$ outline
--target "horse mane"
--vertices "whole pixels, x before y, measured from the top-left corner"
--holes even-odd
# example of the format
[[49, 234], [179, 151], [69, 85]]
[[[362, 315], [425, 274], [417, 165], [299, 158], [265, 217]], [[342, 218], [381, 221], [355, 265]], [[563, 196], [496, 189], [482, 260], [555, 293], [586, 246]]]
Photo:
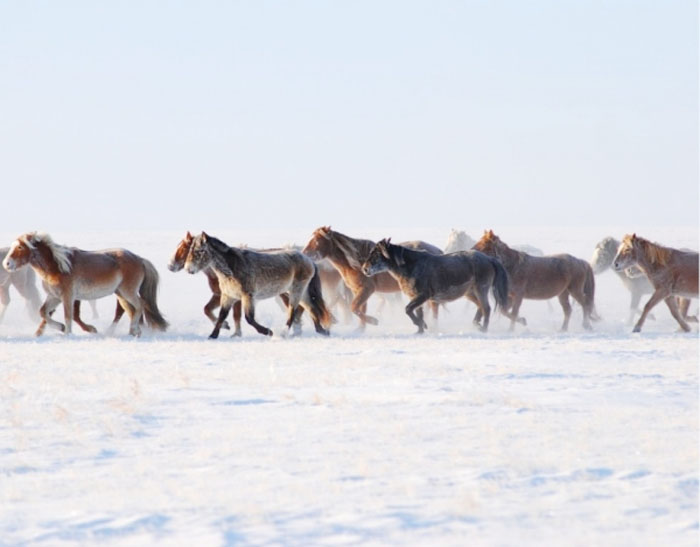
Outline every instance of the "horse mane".
[[484, 234], [477, 244], [483, 241], [488, 242], [492, 242], [494, 249], [499, 249], [504, 250], [506, 254], [515, 255], [517, 258], [516, 262], [520, 263], [524, 261], [528, 255], [525, 253], [512, 248], [500, 239], [500, 237], [494, 234], [493, 230], [488, 230]]
[[336, 246], [344, 256], [353, 269], [361, 269], [363, 262], [369, 254], [370, 249], [374, 244], [367, 240], [357, 240], [338, 232], [329, 229], [326, 233], [329, 238]]
[[636, 243], [648, 261], [653, 265], [665, 266], [671, 257], [672, 251], [668, 248], [635, 235], [629, 236], [629, 235], [624, 238], [623, 242], [630, 244]]
[[65, 273], [70, 273], [72, 266], [72, 255], [73, 251], [69, 248], [58, 244], [54, 242], [49, 234], [44, 232], [32, 232], [19, 237], [19, 239], [31, 249], [35, 249], [37, 244], [44, 244], [50, 251], [52, 256], [58, 267], [60, 272]]

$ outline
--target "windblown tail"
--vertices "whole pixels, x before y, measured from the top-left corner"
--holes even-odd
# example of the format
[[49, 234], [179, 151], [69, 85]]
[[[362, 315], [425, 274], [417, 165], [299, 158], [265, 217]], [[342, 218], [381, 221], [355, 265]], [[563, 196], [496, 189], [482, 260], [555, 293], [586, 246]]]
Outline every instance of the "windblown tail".
[[141, 258], [145, 271], [145, 277], [139, 291], [144, 307], [144, 313], [147, 324], [152, 328], [157, 330], [164, 331], [169, 327], [168, 323], [164, 318], [158, 308], [157, 301], [157, 292], [159, 280], [159, 276], [157, 271], [151, 262], [146, 259]]
[[307, 287], [303, 299], [307, 305], [310, 314], [314, 322], [317, 332], [328, 334], [328, 330], [333, 320], [332, 315], [326, 306], [322, 295], [321, 282], [317, 267], [314, 263], [314, 274]]
[[598, 314], [595, 308], [594, 298], [595, 290], [595, 279], [593, 271], [590, 265], [586, 262], [586, 270], [583, 289], [584, 295], [584, 313], [588, 313], [591, 319], [595, 321], [601, 320], [601, 318]]
[[499, 260], [492, 257], [489, 257], [495, 272], [495, 275], [493, 283], [493, 292], [496, 303], [496, 309], [500, 308], [502, 310], [507, 311], [509, 304], [508, 300], [509, 286], [507, 272]]

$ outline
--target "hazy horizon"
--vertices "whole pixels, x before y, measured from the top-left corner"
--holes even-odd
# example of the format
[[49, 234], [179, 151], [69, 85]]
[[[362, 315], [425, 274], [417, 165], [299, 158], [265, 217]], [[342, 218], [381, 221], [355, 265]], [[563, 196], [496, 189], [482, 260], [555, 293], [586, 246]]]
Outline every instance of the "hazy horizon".
[[472, 2], [234, 3], [159, 3], [17, 2], [0, 4], [0, 65], [2, 69], [0, 133], [3, 231], [20, 233], [30, 230], [163, 230], [228, 226], [264, 229], [364, 226], [497, 227], [523, 225], [581, 226], [698, 225], [698, 7], [696, 2]]

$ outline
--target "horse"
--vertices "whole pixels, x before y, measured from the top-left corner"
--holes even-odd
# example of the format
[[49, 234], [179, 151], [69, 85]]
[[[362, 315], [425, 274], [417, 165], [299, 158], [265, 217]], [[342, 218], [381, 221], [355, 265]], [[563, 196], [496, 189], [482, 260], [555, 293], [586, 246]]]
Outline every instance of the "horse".
[[[366, 276], [362, 270], [362, 265], [375, 245], [373, 241], [353, 238], [333, 230], [328, 225], [314, 231], [311, 238], [302, 251], [305, 254], [315, 260], [328, 259], [340, 274], [345, 284], [349, 288], [353, 295], [351, 310], [360, 320], [360, 330], [364, 330], [366, 324], [377, 325], [379, 321], [374, 317], [367, 314], [367, 301], [374, 292], [393, 293], [400, 291], [399, 283], [387, 272], [383, 272], [371, 277]], [[434, 254], [442, 254], [441, 250], [432, 245], [421, 241], [406, 242], [406, 246], [416, 249], [421, 249]], [[437, 315], [437, 306], [433, 306], [433, 313]]]
[[[42, 334], [47, 323], [65, 333], [70, 335], [76, 301], [91, 300], [115, 293], [122, 308], [128, 312], [131, 320], [129, 333], [134, 336], [141, 335], [140, 320], [143, 314], [150, 327], [163, 331], [167, 329], [168, 324], [158, 309], [156, 298], [159, 278], [157, 271], [151, 262], [125, 249], [115, 249], [99, 251], [87, 251], [76, 248], [69, 248], [55, 243], [48, 233], [31, 232], [20, 236], [11, 246], [2, 263], [7, 270], [12, 272], [29, 264], [42, 279], [47, 296], [40, 310], [42, 320], [36, 332], [37, 337]], [[63, 304], [65, 325], [52, 319], [51, 315], [59, 303]]]
[[[10, 302], [10, 287], [14, 287], [20, 295], [24, 298], [27, 311], [32, 319], [38, 317], [41, 304], [41, 298], [36, 286], [36, 276], [34, 272], [31, 268], [21, 270], [14, 272], [9, 272], [0, 266], [0, 322], [2, 322]], [[0, 255], [4, 257], [9, 251], [9, 247], [5, 248], [0, 248]]]
[[[444, 252], [446, 254], [458, 251], [462, 251], [471, 250], [476, 243], [465, 231], [457, 230], [453, 228], [450, 233], [445, 247]], [[543, 250], [528, 244], [521, 244], [519, 245], [512, 245], [511, 248], [516, 250], [521, 251], [533, 256], [544, 256]]]
[[237, 301], [241, 301], [246, 321], [261, 334], [271, 336], [273, 331], [255, 321], [255, 302], [287, 293], [287, 328], [289, 329], [304, 309], [310, 314], [317, 332], [327, 336], [332, 317], [323, 300], [317, 269], [313, 261], [301, 253], [293, 250], [267, 253], [233, 247], [214, 237], [203, 232], [193, 239], [185, 263], [185, 270], [192, 274], [209, 267], [216, 273], [221, 291], [221, 306], [218, 319], [210, 336], [213, 340], [218, 337], [221, 326], [231, 307]]
[[595, 281], [591, 266], [585, 261], [568, 254], [561, 254], [539, 257], [512, 249], [489, 229], [475, 245], [474, 249], [499, 259], [508, 273], [512, 300], [511, 313], [511, 331], [516, 321], [523, 322], [518, 314], [523, 299], [548, 299], [557, 296], [564, 312], [564, 321], [560, 330], [567, 331], [572, 309], [569, 300], [569, 294], [582, 305], [583, 311], [583, 325], [586, 330], [591, 329], [591, 319], [597, 319], [594, 303]]
[[427, 327], [423, 319], [422, 305], [426, 302], [444, 303], [465, 296], [475, 303], [484, 319], [480, 329], [487, 332], [491, 310], [487, 295], [492, 287], [497, 305], [506, 310], [508, 303], [508, 278], [505, 270], [498, 260], [477, 251], [463, 251], [442, 255], [434, 255], [424, 251], [417, 251], [398, 245], [391, 244], [390, 239], [383, 239], [374, 246], [362, 267], [362, 271], [369, 277], [386, 271], [393, 277], [410, 300], [404, 311], [418, 328], [417, 334], [422, 334]]
[[632, 234], [624, 237], [613, 260], [613, 269], [618, 272], [635, 265], [644, 273], [654, 288], [654, 292], [645, 306], [639, 319], [634, 327], [633, 332], [640, 332], [647, 316], [652, 308], [662, 300], [665, 300], [666, 304], [683, 331], [690, 332], [690, 328], [679, 309], [675, 296], [686, 298], [698, 298], [698, 271], [699, 261], [697, 252], [680, 250], [660, 245]]

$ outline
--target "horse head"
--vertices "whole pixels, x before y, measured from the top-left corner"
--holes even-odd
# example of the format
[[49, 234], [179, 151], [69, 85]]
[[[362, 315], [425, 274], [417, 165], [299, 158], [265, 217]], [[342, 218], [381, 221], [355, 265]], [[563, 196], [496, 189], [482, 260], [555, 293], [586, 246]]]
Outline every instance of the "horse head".
[[445, 254], [461, 251], [465, 251], [471, 249], [475, 242], [464, 230], [458, 230], [453, 228], [450, 233], [444, 250]]
[[634, 265], [637, 261], [637, 253], [639, 242], [639, 237], [638, 239], [635, 233], [624, 237], [618, 248], [612, 263], [612, 268], [618, 272], [626, 269]]
[[35, 248], [35, 241], [36, 233], [34, 232], [22, 235], [15, 240], [10, 247], [2, 263], [3, 267], [8, 271], [11, 272], [15, 271], [28, 263]]
[[179, 243], [168, 265], [168, 269], [173, 272], [180, 271], [184, 266], [191, 246], [194, 238], [190, 232], [188, 231], [185, 237]]
[[302, 253], [308, 256], [314, 260], [320, 260], [327, 257], [331, 254], [332, 240], [332, 231], [330, 226], [323, 226], [314, 231], [310, 240], [302, 250]]
[[209, 244], [209, 237], [204, 231], [201, 234], [193, 238], [185, 261], [184, 266], [188, 273], [193, 274], [207, 267], [212, 260], [211, 251]]
[[590, 263], [593, 270], [594, 274], [600, 274], [612, 265], [615, 256], [619, 246], [619, 242], [611, 237], [606, 237], [597, 244], [594, 250]]
[[362, 266], [362, 272], [367, 276], [372, 276], [388, 270], [391, 263], [396, 261], [392, 255], [390, 245], [390, 238], [380, 240], [372, 249]]

